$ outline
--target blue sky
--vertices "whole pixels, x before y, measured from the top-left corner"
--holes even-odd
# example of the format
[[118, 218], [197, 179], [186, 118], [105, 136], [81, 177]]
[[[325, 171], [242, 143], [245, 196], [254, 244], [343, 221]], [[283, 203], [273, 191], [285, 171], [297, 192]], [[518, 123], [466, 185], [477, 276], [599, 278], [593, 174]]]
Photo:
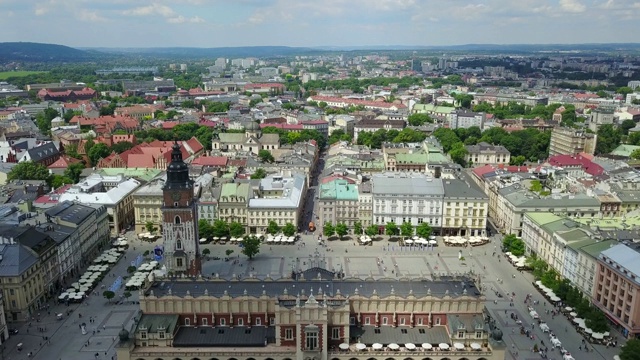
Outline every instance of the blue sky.
[[638, 42], [640, 31], [640, 0], [314, 0], [106, 0], [0, 0], [0, 41], [27, 41], [53, 43], [79, 47], [146, 47], [179, 46], [209, 47], [271, 45], [301, 46], [441, 45], [478, 43], [519, 44], [618, 42]]

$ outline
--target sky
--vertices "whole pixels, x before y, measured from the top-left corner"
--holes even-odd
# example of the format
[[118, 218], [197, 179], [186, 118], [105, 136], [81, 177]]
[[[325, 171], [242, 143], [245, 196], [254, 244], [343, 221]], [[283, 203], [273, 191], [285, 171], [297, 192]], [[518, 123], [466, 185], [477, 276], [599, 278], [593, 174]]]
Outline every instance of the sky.
[[495, 44], [540, 44], [638, 42], [640, 38], [640, 0], [269, 0], [0, 0], [0, 42], [18, 41], [52, 43], [76, 47], [208, 47], [276, 45], [281, 46], [357, 46]]

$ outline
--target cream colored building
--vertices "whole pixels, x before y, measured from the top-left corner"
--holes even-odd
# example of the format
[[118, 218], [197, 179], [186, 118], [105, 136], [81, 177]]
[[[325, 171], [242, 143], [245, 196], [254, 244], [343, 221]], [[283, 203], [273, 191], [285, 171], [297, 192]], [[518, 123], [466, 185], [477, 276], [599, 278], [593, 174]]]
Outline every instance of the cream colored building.
[[250, 193], [251, 184], [248, 182], [243, 182], [239, 183], [228, 183], [222, 185], [220, 197], [218, 203], [218, 218], [228, 223], [238, 222], [247, 228], [247, 224], [248, 204]]
[[484, 235], [486, 232], [489, 200], [487, 195], [474, 183], [456, 179], [447, 179], [443, 181], [444, 191], [442, 234], [447, 235], [477, 236]]
[[147, 232], [146, 227], [147, 222], [152, 222], [160, 234], [162, 227], [162, 213], [161, 208], [163, 204], [163, 193], [162, 189], [166, 180], [166, 175], [154, 179], [139, 188], [132, 194], [134, 210], [135, 228], [136, 233]]
[[359, 184], [358, 188], [359, 192], [358, 197], [358, 220], [361, 224], [364, 232], [365, 229], [373, 224], [373, 202], [372, 187], [370, 182], [364, 182]]
[[[26, 246], [19, 244], [0, 244], [0, 254], [2, 258], [0, 261], [0, 280], [4, 303], [4, 311], [9, 316], [8, 320], [12, 322], [19, 321], [26, 321], [37, 311], [38, 307], [44, 303], [44, 279], [43, 268], [38, 258], [38, 254]], [[20, 259], [20, 261], [15, 261], [12, 259]]]
[[355, 222], [359, 221], [358, 208], [359, 210], [359, 194], [358, 187], [353, 180], [347, 178], [331, 176], [322, 180], [318, 190], [318, 204], [317, 209], [319, 217], [319, 226], [328, 223], [335, 225], [341, 223], [346, 224], [349, 230], [353, 230]]
[[[313, 268], [299, 274], [304, 280], [282, 279], [278, 281], [254, 279], [232, 284], [224, 280], [202, 281], [165, 281], [165, 287], [153, 287], [140, 295], [141, 316], [130, 332], [122, 330], [116, 354], [119, 360], [170, 360], [174, 359], [301, 360], [309, 359], [326, 360], [369, 359], [372, 355], [370, 348], [374, 342], [384, 346], [376, 353], [376, 357], [397, 360], [416, 357], [434, 359], [504, 360], [505, 348], [501, 330], [488, 328], [483, 315], [485, 298], [459, 289], [459, 281], [391, 280], [370, 281], [362, 279], [334, 282], [329, 281], [335, 274], [323, 269]], [[418, 344], [427, 343], [434, 345], [432, 350], [410, 350], [404, 346], [410, 342]], [[362, 351], [355, 350], [356, 338], [369, 349]], [[446, 351], [438, 349], [441, 342], [452, 346]], [[391, 343], [402, 344], [396, 351], [387, 348]], [[340, 350], [338, 345], [348, 343], [350, 349]], [[454, 347], [454, 343], [461, 343], [461, 348]]]
[[597, 139], [597, 135], [588, 133], [583, 130], [579, 130], [570, 128], [563, 128], [559, 127], [552, 130], [549, 149], [549, 157], [560, 154], [572, 155], [584, 152], [593, 155], [595, 151]]
[[473, 164], [474, 166], [489, 165], [508, 165], [510, 162], [510, 153], [503, 145], [492, 145], [485, 142], [481, 142], [475, 145], [469, 145], [465, 146], [468, 153], [465, 156], [465, 161], [469, 164]]
[[275, 221], [281, 228], [288, 223], [293, 224], [296, 229], [300, 227], [299, 221], [304, 203], [307, 187], [306, 176], [300, 174], [296, 174], [291, 177], [284, 177], [281, 175], [271, 175], [257, 182], [252, 181], [251, 194], [248, 203], [247, 217], [248, 231], [251, 233], [262, 233], [266, 232], [269, 221]]

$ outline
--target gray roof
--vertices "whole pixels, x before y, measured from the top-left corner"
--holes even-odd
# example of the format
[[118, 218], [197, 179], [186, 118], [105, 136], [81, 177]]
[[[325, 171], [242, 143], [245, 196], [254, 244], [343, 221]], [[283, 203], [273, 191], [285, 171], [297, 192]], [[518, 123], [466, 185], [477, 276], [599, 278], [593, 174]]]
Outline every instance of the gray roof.
[[359, 338], [360, 342], [370, 346], [375, 343], [386, 345], [393, 343], [402, 345], [407, 343], [420, 344], [424, 343], [435, 344], [445, 343], [450, 344], [451, 340], [448, 332], [445, 326], [421, 327], [412, 328], [408, 327], [397, 327], [383, 326], [379, 327], [369, 326], [364, 326], [360, 328], [353, 326], [350, 329], [350, 336]]
[[384, 174], [372, 176], [372, 194], [415, 195], [441, 196], [444, 194], [443, 183], [442, 179], [436, 179], [422, 175], [416, 174], [408, 174], [405, 176], [396, 173]]
[[54, 207], [50, 209], [45, 212], [47, 218], [59, 218], [63, 221], [71, 223], [78, 225], [84, 221], [97, 210], [93, 208], [82, 204], [76, 203], [67, 200], [60, 203]]
[[444, 194], [445, 198], [456, 199], [484, 199], [488, 200], [488, 196], [474, 183], [470, 181], [465, 181], [457, 179], [448, 179], [443, 181], [444, 187]]
[[264, 347], [267, 342], [272, 342], [275, 338], [275, 327], [255, 326], [248, 327], [240, 326], [234, 327], [180, 327], [173, 341], [173, 347]]
[[637, 248], [632, 248], [628, 246], [623, 244], [619, 244], [608, 249], [602, 252], [601, 255], [610, 259], [617, 264], [626, 269], [632, 274], [636, 276], [636, 277], [640, 277], [640, 254]]
[[52, 141], [43, 145], [27, 150], [30, 156], [30, 160], [34, 162], [38, 162], [49, 157], [59, 154], [59, 150]]
[[479, 331], [483, 331], [488, 329], [487, 325], [482, 315], [474, 314], [455, 314], [457, 315], [447, 314], [447, 324], [449, 328], [449, 333], [453, 334], [458, 331], [473, 332], [477, 330]]
[[11, 238], [23, 245], [24, 245], [39, 253], [41, 250], [54, 245], [53, 240], [46, 234], [39, 232], [35, 227], [29, 226], [25, 226], [19, 227], [7, 225], [0, 225], [0, 236], [4, 238]]
[[481, 142], [476, 145], [469, 145], [465, 146], [469, 153], [492, 152], [499, 153], [508, 154], [510, 153], [504, 146], [500, 145], [495, 145], [489, 144], [485, 142]]
[[0, 276], [11, 277], [19, 276], [33, 266], [38, 263], [39, 259], [34, 253], [25, 246], [18, 244], [0, 244], [0, 253], [3, 257], [0, 261]]
[[[429, 295], [436, 297], [443, 297], [448, 291], [449, 297], [463, 296], [463, 282], [451, 280], [411, 280], [401, 281], [386, 279], [372, 281], [356, 279], [352, 281], [348, 279], [342, 280], [302, 280], [298, 281], [289, 279], [274, 281], [258, 281], [254, 279], [253, 281], [226, 281], [220, 280], [198, 281], [166, 281], [156, 283], [150, 290], [157, 296], [168, 295], [170, 289], [172, 296], [185, 296], [188, 290], [192, 296], [203, 296], [206, 290], [210, 296], [221, 296], [226, 292], [229, 296], [234, 297], [246, 296], [260, 297], [264, 291], [266, 295], [271, 297], [282, 296], [285, 292], [289, 295], [296, 295], [302, 290], [308, 295], [313, 293], [317, 294], [319, 288], [325, 293], [337, 295], [338, 291], [344, 296], [359, 294], [368, 297], [376, 294], [383, 297], [393, 294], [399, 297], [407, 297], [410, 293], [417, 297], [423, 297]], [[467, 296], [476, 297], [481, 296], [472, 288], [468, 288], [472, 285], [472, 280], [466, 280]]]

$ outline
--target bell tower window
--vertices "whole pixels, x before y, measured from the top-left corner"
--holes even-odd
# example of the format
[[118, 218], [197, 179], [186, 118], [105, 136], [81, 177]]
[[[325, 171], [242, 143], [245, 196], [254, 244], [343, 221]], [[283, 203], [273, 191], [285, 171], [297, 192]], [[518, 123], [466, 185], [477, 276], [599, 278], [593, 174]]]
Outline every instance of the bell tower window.
[[179, 216], [175, 216], [174, 221], [175, 224], [181, 224], [181, 218]]
[[178, 250], [182, 250], [182, 242], [181, 240], [177, 240], [176, 243], [176, 249]]

